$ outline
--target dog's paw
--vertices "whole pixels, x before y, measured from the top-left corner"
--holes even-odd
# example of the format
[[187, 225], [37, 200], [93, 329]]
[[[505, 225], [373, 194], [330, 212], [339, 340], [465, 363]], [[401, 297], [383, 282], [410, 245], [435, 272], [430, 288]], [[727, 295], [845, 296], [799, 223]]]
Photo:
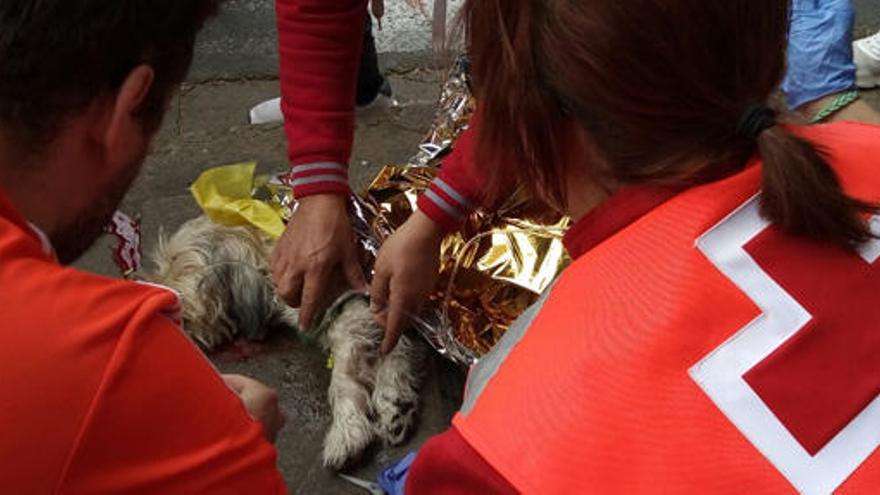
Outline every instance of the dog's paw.
[[326, 467], [338, 470], [358, 458], [370, 444], [374, 437], [373, 426], [368, 416], [354, 404], [349, 401], [342, 401], [333, 408], [333, 422], [324, 439], [323, 462]]
[[373, 396], [373, 401], [377, 417], [376, 426], [377, 434], [388, 446], [396, 446], [402, 444], [406, 439], [416, 424], [418, 409], [417, 396], [410, 394], [400, 394], [398, 390], [376, 390]]

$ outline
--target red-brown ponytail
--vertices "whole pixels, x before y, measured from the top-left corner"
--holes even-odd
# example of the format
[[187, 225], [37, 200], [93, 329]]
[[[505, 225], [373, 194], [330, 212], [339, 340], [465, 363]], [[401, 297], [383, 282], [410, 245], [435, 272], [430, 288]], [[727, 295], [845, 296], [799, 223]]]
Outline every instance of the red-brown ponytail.
[[561, 112], [554, 95], [542, 89], [542, 84], [534, 58], [533, 31], [540, 21], [530, 0], [482, 0], [468, 2], [464, 8], [470, 52], [479, 56], [473, 57], [474, 86], [479, 105], [478, 114], [481, 124], [475, 152], [479, 162], [489, 158], [485, 168], [487, 181], [485, 204], [496, 204], [517, 182], [539, 184], [541, 189], [557, 187], [567, 162], [563, 152], [565, 146], [560, 138], [570, 124]]
[[860, 214], [875, 211], [876, 207], [849, 197], [843, 193], [837, 176], [830, 166], [824, 153], [812, 143], [793, 134], [780, 125], [764, 130], [757, 138], [758, 151], [762, 161], [762, 186], [761, 211], [764, 216], [786, 232], [849, 247], [854, 247], [870, 239], [872, 235]]

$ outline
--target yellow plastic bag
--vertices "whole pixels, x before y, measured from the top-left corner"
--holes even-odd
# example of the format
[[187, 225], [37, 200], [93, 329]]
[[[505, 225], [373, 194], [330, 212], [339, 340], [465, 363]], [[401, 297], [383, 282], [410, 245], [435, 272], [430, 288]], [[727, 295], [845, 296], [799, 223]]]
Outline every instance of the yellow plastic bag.
[[253, 198], [258, 179], [254, 177], [256, 166], [255, 161], [212, 168], [203, 172], [190, 188], [197, 203], [208, 217], [215, 222], [228, 226], [253, 225], [276, 239], [280, 238], [285, 228], [282, 211], [266, 202]]

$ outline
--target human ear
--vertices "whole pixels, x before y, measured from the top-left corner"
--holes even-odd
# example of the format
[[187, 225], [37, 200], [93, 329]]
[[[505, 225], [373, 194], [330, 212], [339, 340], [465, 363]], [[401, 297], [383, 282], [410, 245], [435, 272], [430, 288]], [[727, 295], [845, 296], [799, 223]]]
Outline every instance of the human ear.
[[139, 152], [145, 145], [145, 138], [143, 126], [136, 114], [152, 89], [155, 76], [154, 68], [147, 65], [139, 65], [129, 73], [110, 102], [109, 114], [101, 139], [103, 143], [108, 161], [112, 163], [125, 163], [134, 152]]

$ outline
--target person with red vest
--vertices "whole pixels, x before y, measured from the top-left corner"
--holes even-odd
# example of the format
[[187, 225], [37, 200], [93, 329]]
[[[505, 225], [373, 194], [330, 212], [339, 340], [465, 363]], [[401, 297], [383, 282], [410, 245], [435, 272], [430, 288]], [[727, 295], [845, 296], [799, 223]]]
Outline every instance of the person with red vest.
[[222, 376], [181, 331], [179, 298], [168, 289], [101, 277], [68, 267], [98, 238], [139, 170], [173, 92], [185, 76], [192, 56], [194, 37], [205, 20], [216, 11], [219, 0], [72, 1], [6, 0], [0, 2], [0, 319], [0, 383], [5, 397], [0, 402], [0, 492], [12, 494], [197, 494], [286, 493], [271, 442], [283, 422], [273, 390], [242, 376]]
[[476, 135], [475, 160], [483, 166], [489, 203], [517, 184], [575, 220], [564, 241], [575, 262], [470, 372], [464, 402], [450, 429], [424, 444], [407, 475], [406, 493], [768, 493], [876, 493], [880, 482], [880, 336], [873, 317], [880, 318], [880, 126], [846, 121], [805, 127], [773, 109], [773, 94], [783, 77], [790, 1], [618, 0], [468, 0], [464, 12], [481, 120]]

